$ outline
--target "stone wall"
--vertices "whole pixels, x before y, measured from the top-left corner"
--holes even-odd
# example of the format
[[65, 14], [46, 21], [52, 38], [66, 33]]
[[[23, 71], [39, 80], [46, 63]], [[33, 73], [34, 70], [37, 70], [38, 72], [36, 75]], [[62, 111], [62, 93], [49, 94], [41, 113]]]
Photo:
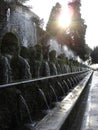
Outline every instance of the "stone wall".
[[[19, 36], [20, 40], [20, 41], [22, 45], [27, 47], [28, 46], [32, 46], [36, 44], [37, 42], [37, 34], [36, 25], [32, 20], [33, 17], [35, 17], [39, 19], [39, 17], [28, 9], [27, 7], [20, 5], [9, 4], [9, 6], [6, 12], [6, 16], [4, 17], [8, 17], [6, 19], [6, 24], [3, 28], [2, 32], [1, 33], [3, 36], [6, 32], [10, 32], [10, 31], [15, 33]], [[4, 22], [3, 20], [2, 23]]]

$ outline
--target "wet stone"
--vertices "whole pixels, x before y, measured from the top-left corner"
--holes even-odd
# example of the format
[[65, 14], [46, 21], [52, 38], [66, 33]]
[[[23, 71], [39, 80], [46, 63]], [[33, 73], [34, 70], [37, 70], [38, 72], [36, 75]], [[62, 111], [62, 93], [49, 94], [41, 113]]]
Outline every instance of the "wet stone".
[[93, 75], [92, 81], [90, 89], [89, 94], [87, 105], [87, 107], [84, 115], [84, 119], [81, 130], [98, 130], [98, 73], [96, 70]]

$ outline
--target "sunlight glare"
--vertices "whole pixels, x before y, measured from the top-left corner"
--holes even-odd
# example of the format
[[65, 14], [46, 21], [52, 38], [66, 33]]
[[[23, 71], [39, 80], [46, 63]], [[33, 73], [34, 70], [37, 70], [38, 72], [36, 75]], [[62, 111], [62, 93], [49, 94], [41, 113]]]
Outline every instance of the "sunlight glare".
[[64, 28], [67, 28], [71, 23], [71, 14], [68, 7], [66, 6], [67, 7], [63, 8], [62, 9], [60, 16], [58, 20], [59, 25]]

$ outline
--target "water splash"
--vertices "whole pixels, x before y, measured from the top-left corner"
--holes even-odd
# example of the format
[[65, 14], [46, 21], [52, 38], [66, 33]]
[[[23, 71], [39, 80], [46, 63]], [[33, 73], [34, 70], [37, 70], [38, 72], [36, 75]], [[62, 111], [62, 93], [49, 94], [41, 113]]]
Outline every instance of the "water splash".
[[77, 56], [76, 59], [79, 63], [83, 63], [83, 60], [79, 58], [81, 57]]
[[10, 8], [8, 8], [7, 13], [7, 22], [9, 22], [10, 16]]
[[64, 83], [69, 90], [69, 87], [66, 81], [64, 79]]
[[28, 116], [28, 120], [29, 118], [30, 123], [32, 123], [32, 121], [29, 109], [27, 104], [23, 96], [22, 95], [18, 95], [20, 96], [20, 100], [24, 105], [26, 109]]
[[77, 81], [79, 82], [80, 80], [78, 76], [76, 76]]
[[10, 31], [10, 27], [11, 29], [10, 24], [10, 8], [8, 8], [6, 16], [7, 16], [7, 31]]
[[79, 82], [77, 80], [76, 77], [73, 77], [76, 84]]
[[63, 93], [64, 96], [65, 94], [65, 92], [61, 84], [59, 83], [61, 82], [57, 82]]
[[72, 77], [69, 79], [72, 81], [72, 85], [74, 85], [74, 81]]
[[10, 9], [8, 9], [7, 14], [7, 20], [8, 22], [9, 20], [8, 25], [10, 25], [9, 30], [10, 31], [17, 33], [20, 39], [21, 43], [25, 46], [31, 46], [36, 44], [37, 43], [37, 39], [36, 32], [37, 34], [36, 30], [36, 26], [34, 22], [32, 22], [33, 13], [32, 15], [24, 10], [23, 8], [23, 11], [21, 6], [21, 9], [18, 5], [15, 7], [15, 11], [14, 9], [10, 14]]
[[50, 46], [50, 50], [49, 51], [55, 50], [57, 53], [57, 55], [61, 54], [61, 45], [57, 43], [59, 42], [54, 38], [52, 40], [51, 38], [48, 42], [48, 43]]
[[53, 87], [51, 86], [53, 85], [49, 85], [49, 86], [52, 90], [54, 94], [56, 101], [57, 103], [58, 101], [57, 96], [55, 91]]
[[65, 86], [65, 90], [68, 94], [69, 91], [69, 88], [65, 80], [63, 80], [63, 82]]
[[48, 110], [50, 109], [45, 95], [43, 91], [41, 90], [43, 89], [38, 88], [40, 89], [38, 89], [42, 96], [44, 100]]
[[74, 52], [65, 45], [62, 47], [62, 51], [68, 59], [76, 59], [76, 56]]
[[70, 88], [72, 88], [73, 87], [71, 82], [70, 79], [67, 79], [67, 80], [69, 83]]

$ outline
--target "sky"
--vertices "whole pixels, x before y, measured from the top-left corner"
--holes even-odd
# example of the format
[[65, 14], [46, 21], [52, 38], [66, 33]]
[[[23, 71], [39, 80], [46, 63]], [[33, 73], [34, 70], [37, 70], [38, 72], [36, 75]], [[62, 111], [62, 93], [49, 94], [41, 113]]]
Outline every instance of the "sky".
[[86, 0], [81, 0], [81, 5], [82, 3], [81, 10], [82, 16], [85, 20], [87, 26], [86, 37], [86, 42], [92, 49], [97, 46], [98, 46], [98, 31], [97, 33], [98, 29], [98, 14], [97, 16], [98, 8], [98, 1], [96, 0], [88, 0], [84, 1]]
[[[85, 22], [87, 26], [86, 35], [86, 42], [91, 49], [92, 47], [92, 49], [98, 45], [98, 35], [97, 31], [98, 25], [98, 17], [97, 19], [98, 15], [97, 17], [98, 7], [98, 1], [96, 0], [81, 0], [81, 10], [82, 18], [85, 19]], [[55, 4], [57, 2], [59, 2], [63, 7], [67, 7], [66, 6], [69, 0], [40, 0], [42, 1], [38, 0], [30, 0], [29, 3], [29, 4], [32, 8], [32, 11], [38, 15], [39, 17], [44, 19], [45, 24], [46, 24], [49, 18], [50, 12], [52, 8]]]

